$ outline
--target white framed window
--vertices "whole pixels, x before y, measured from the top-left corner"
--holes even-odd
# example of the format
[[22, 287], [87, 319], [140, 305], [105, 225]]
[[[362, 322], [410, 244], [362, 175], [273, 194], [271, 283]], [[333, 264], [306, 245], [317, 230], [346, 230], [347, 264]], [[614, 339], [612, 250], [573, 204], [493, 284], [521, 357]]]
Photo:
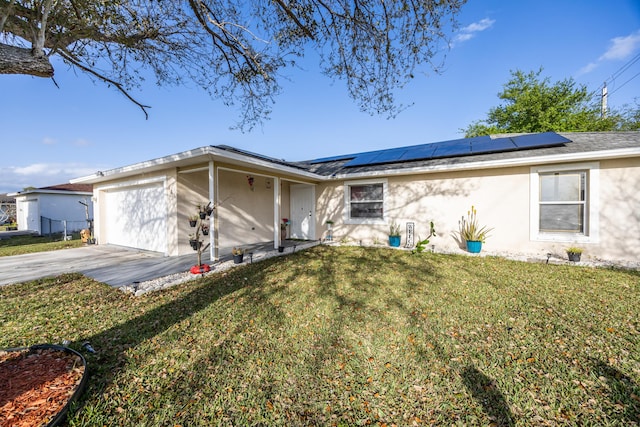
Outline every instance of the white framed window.
[[362, 180], [358, 181], [345, 182], [345, 223], [350, 224], [376, 224], [385, 222], [385, 198], [387, 194], [387, 180]]
[[548, 166], [532, 167], [530, 175], [531, 196], [530, 207], [531, 216], [530, 231], [531, 240], [540, 241], [579, 242], [597, 242], [599, 238], [598, 226], [599, 222], [599, 162]]

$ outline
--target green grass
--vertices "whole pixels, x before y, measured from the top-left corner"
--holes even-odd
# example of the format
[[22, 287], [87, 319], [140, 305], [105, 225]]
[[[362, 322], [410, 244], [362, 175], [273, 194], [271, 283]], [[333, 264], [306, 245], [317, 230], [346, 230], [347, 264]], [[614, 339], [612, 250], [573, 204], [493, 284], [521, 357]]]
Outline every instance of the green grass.
[[0, 348], [71, 340], [78, 350], [87, 339], [98, 352], [87, 357], [92, 379], [79, 410], [72, 411], [69, 426], [108, 426], [379, 425], [637, 425], [640, 414], [640, 272], [515, 262], [502, 259], [432, 254], [413, 255], [408, 252], [381, 248], [321, 247], [241, 267], [163, 291], [136, 298], [76, 274], [0, 288]]
[[74, 235], [74, 240], [64, 241], [61, 236], [55, 235], [51, 237], [45, 236], [21, 235], [5, 239], [0, 239], [0, 256], [9, 256], [40, 252], [72, 248], [82, 246], [83, 244], [78, 235]]

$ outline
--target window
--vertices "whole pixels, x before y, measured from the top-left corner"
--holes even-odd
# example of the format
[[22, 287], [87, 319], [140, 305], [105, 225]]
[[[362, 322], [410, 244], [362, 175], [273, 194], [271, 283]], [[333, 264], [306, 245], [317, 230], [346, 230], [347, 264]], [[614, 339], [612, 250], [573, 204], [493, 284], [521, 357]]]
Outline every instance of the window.
[[345, 184], [345, 197], [346, 219], [347, 223], [376, 223], [384, 221], [385, 208], [384, 207], [384, 198], [386, 191], [386, 181], [359, 181]]
[[586, 207], [586, 171], [570, 171], [566, 172], [557, 172], [539, 174], [540, 189], [539, 198], [539, 231], [544, 232], [551, 232], [584, 233]]
[[531, 168], [531, 240], [547, 240], [569, 242], [592, 242], [598, 240], [598, 197], [599, 165], [594, 163], [569, 165]]

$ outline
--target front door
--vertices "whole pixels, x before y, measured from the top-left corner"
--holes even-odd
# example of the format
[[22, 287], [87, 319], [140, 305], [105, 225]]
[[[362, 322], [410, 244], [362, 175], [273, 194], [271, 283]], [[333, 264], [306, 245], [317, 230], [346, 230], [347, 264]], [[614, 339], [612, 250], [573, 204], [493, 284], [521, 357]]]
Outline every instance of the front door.
[[315, 187], [311, 185], [296, 184], [290, 186], [290, 210], [291, 212], [290, 237], [295, 239], [310, 240], [315, 239], [315, 206], [314, 199]]

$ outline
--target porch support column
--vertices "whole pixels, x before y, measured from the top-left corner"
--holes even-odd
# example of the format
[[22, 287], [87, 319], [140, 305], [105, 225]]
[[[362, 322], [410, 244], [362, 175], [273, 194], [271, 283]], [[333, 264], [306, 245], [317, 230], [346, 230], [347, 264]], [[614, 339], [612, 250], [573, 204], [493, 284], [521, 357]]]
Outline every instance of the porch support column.
[[280, 227], [279, 223], [280, 213], [280, 201], [281, 197], [280, 188], [280, 180], [278, 177], [274, 177], [274, 219], [273, 228], [274, 232], [273, 237], [274, 245], [274, 249], [278, 248], [280, 244]]
[[209, 201], [215, 209], [210, 217], [209, 247], [210, 253], [210, 258], [212, 262], [218, 260], [218, 243], [217, 216], [218, 216], [215, 190], [216, 186], [215, 179], [215, 170], [214, 161], [210, 159], [208, 166]]

